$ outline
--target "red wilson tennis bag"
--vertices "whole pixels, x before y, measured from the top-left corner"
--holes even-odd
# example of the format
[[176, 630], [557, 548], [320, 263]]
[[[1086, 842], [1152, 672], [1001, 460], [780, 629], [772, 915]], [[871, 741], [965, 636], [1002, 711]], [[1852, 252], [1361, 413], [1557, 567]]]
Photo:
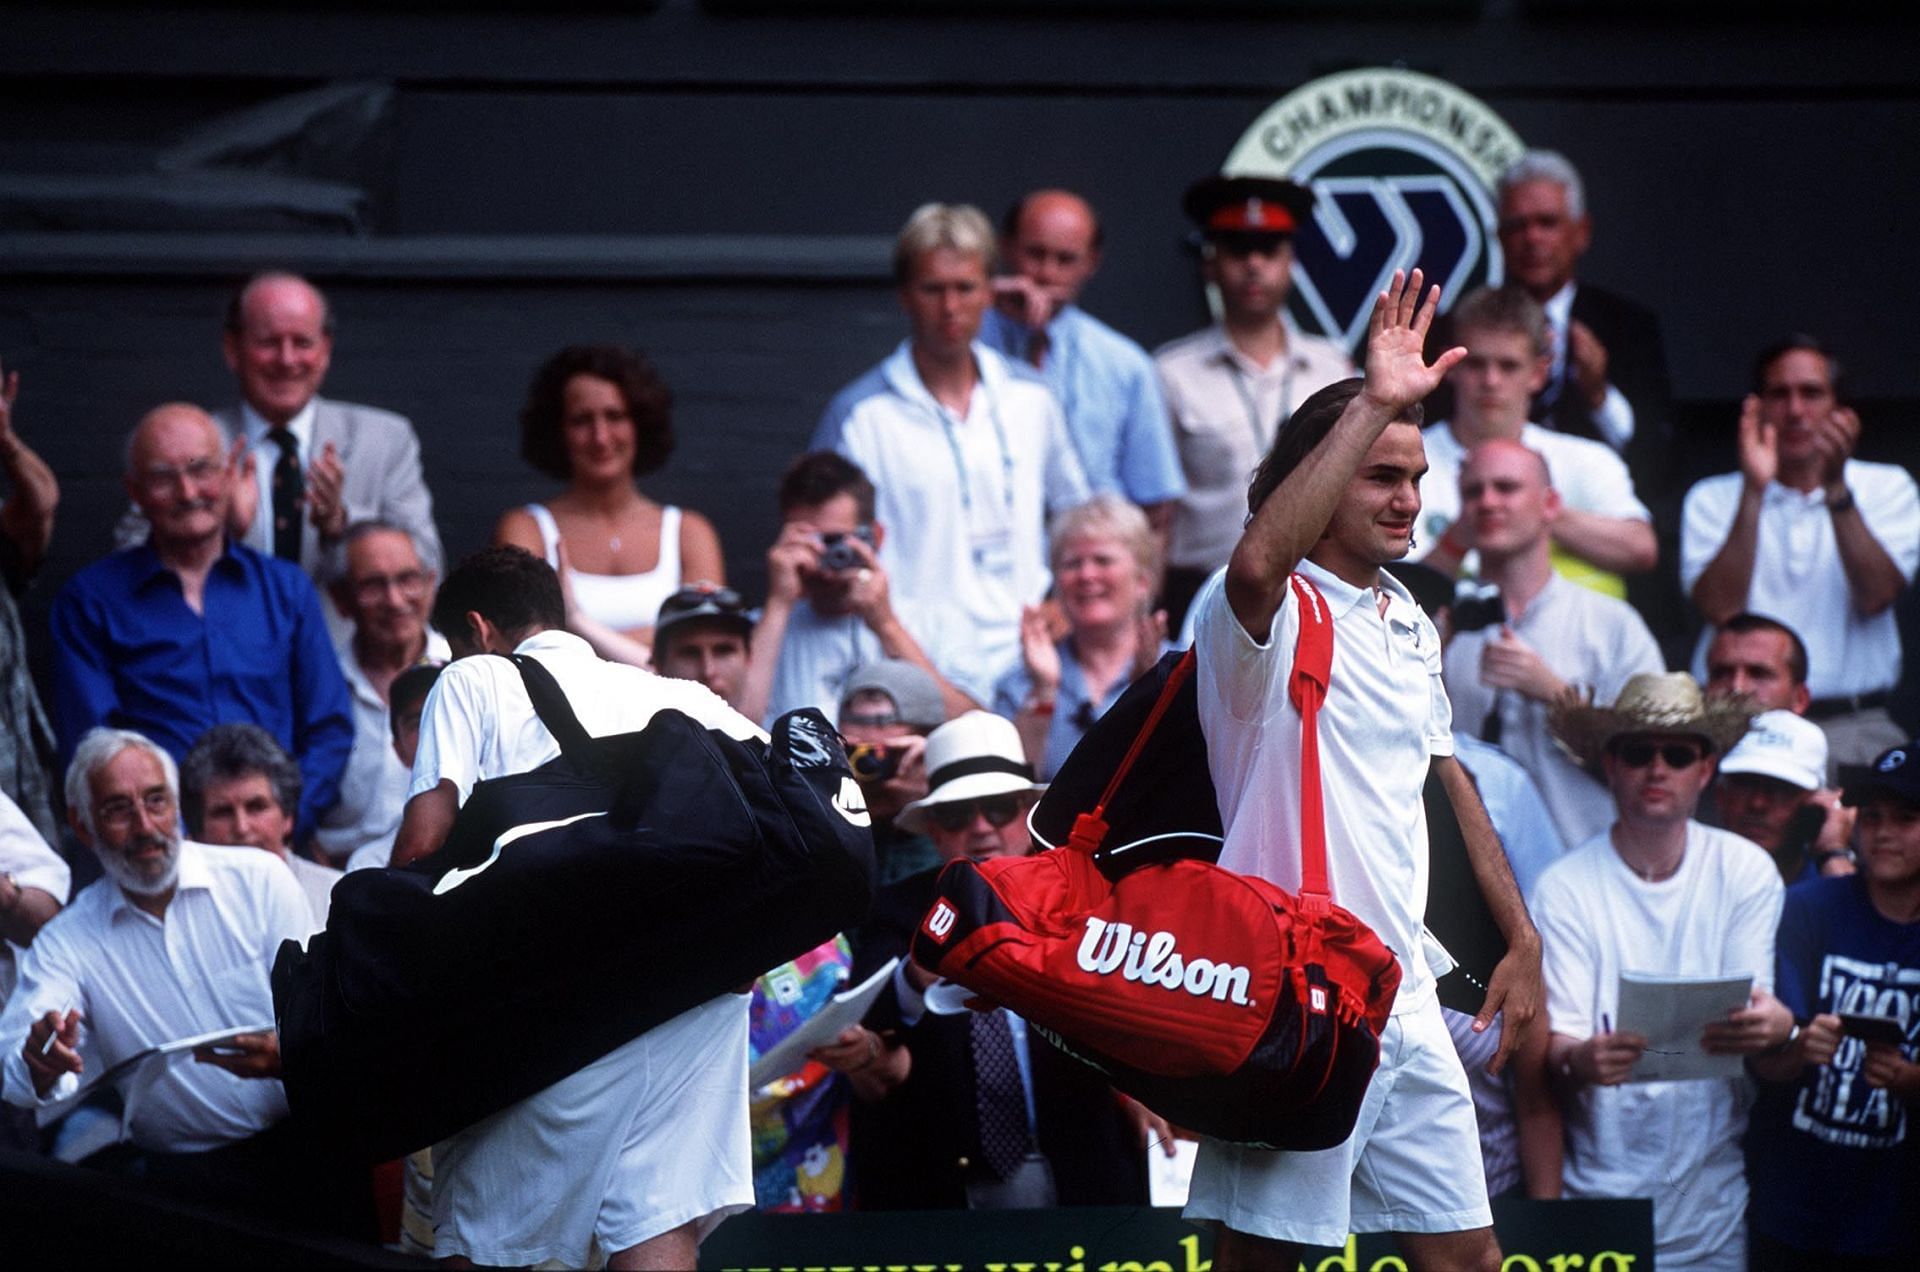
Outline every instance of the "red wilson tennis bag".
[[[1066, 847], [1023, 858], [951, 862], [940, 875], [938, 896], [911, 945], [916, 962], [1017, 1013], [1065, 1051], [1108, 1075], [1114, 1085], [1176, 1124], [1229, 1142], [1306, 1151], [1334, 1146], [1349, 1137], [1378, 1058], [1378, 1043], [1402, 975], [1394, 956], [1367, 926], [1332, 902], [1328, 889], [1316, 722], [1331, 670], [1333, 628], [1319, 592], [1297, 574], [1292, 581], [1302, 617], [1289, 694], [1302, 715], [1302, 889], [1298, 898], [1270, 883], [1196, 859], [1164, 860], [1166, 844], [1179, 841], [1146, 815], [1146, 864], [1128, 870], [1125, 851], [1103, 848], [1110, 830], [1104, 814], [1170, 712], [1195, 713], [1190, 651], [1176, 664], [1093, 809], [1078, 814]], [[1180, 719], [1170, 732], [1198, 734], [1197, 720]], [[1098, 724], [1080, 746], [1100, 745]], [[1192, 790], [1168, 793], [1168, 798], [1192, 800]], [[1186, 852], [1208, 840], [1189, 834]], [[1143, 769], [1141, 787], [1160, 777]]]

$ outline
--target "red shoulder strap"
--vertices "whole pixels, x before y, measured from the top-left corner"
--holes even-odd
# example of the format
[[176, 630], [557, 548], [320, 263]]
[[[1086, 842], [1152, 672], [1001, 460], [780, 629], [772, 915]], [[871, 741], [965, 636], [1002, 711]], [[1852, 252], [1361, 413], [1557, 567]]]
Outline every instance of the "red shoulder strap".
[[1173, 703], [1181, 687], [1194, 671], [1196, 658], [1190, 647], [1169, 672], [1168, 679], [1131, 745], [1114, 772], [1093, 809], [1077, 816], [1067, 846], [1091, 853], [1099, 847], [1108, 829], [1104, 816], [1104, 810], [1143, 751], [1146, 744]]
[[[1302, 899], [1309, 911], [1323, 913], [1332, 904], [1326, 866], [1325, 822], [1317, 739], [1317, 713], [1329, 686], [1333, 651], [1333, 623], [1322, 596], [1312, 584], [1296, 572], [1289, 579], [1298, 603], [1299, 625], [1289, 689], [1290, 699], [1302, 715], [1301, 815]], [[1190, 647], [1171, 670], [1155, 704], [1093, 809], [1077, 816], [1067, 847], [1091, 853], [1099, 847], [1108, 829], [1103, 813], [1196, 665]]]
[[1318, 746], [1317, 713], [1326, 696], [1330, 679], [1334, 636], [1332, 619], [1323, 597], [1307, 579], [1295, 572], [1289, 580], [1297, 601], [1299, 625], [1289, 691], [1290, 700], [1302, 716], [1301, 757], [1301, 818], [1302, 900], [1311, 912], [1322, 912], [1332, 903], [1327, 873], [1324, 805]]

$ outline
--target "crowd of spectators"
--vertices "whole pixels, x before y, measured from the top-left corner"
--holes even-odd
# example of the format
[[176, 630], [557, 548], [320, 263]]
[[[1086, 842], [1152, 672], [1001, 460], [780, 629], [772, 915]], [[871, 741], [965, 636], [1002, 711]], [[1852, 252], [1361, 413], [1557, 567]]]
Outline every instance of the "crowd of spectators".
[[[1185, 196], [1219, 320], [1150, 354], [1078, 305], [1103, 251], [1097, 213], [1070, 191], [1033, 191], [996, 228], [972, 206], [926, 204], [901, 229], [892, 260], [906, 338], [832, 400], [782, 479], [761, 605], [726, 585], [726, 554], [709, 519], [641, 493], [673, 453], [672, 394], [644, 354], [604, 344], [564, 348], [538, 366], [519, 417], [521, 455], [565, 490], [501, 515], [490, 554], [449, 584], [412, 424], [392, 412], [322, 398], [334, 333], [326, 298], [298, 276], [264, 273], [236, 291], [221, 340], [240, 400], [228, 410], [158, 404], [128, 436], [121, 548], [61, 582], [51, 617], [50, 714], [29, 674], [14, 600], [54, 535], [59, 484], [20, 430], [18, 374], [0, 378], [0, 703], [0, 1052], [7, 1108], [0, 1139], [306, 1225], [371, 1236], [377, 1195], [402, 1179], [341, 1161], [280, 1090], [268, 975], [278, 944], [322, 929], [341, 872], [405, 864], [434, 850], [472, 781], [532, 765], [550, 749], [506, 664], [455, 656], [522, 651], [548, 660], [584, 718], [642, 721], [662, 701], [744, 736], [796, 708], [817, 708], [841, 731], [874, 828], [879, 891], [871, 921], [762, 976], [744, 1002], [701, 1008], [406, 1166], [401, 1247], [482, 1261], [590, 1258], [561, 1227], [584, 1224], [603, 1256], [651, 1235], [624, 1188], [683, 1198], [686, 1225], [748, 1205], [786, 1211], [1144, 1202], [1146, 1156], [1180, 1133], [1032, 1034], [1016, 1015], [955, 1008], [904, 955], [942, 862], [1032, 852], [1025, 813], [1070, 752], [1132, 680], [1174, 646], [1190, 600], [1226, 563], [1245, 520], [1247, 478], [1305, 398], [1354, 372], [1348, 352], [1287, 318], [1294, 233], [1312, 213], [1311, 193], [1281, 181], [1210, 177]], [[1673, 411], [1657, 320], [1577, 275], [1591, 232], [1578, 172], [1560, 155], [1532, 153], [1496, 191], [1508, 283], [1461, 296], [1445, 325], [1465, 354], [1430, 407], [1411, 585], [1438, 625], [1456, 739], [1542, 932], [1550, 1030], [1498, 1079], [1484, 1072], [1499, 1037], [1453, 1030], [1471, 1074], [1492, 1193], [1651, 1197], [1661, 1267], [1893, 1266], [1919, 1237], [1920, 1153], [1909, 1125], [1920, 1094], [1920, 742], [1887, 713], [1904, 659], [1893, 611], [1920, 563], [1920, 493], [1906, 470], [1853, 457], [1863, 428], [1832, 350], [1796, 334], [1758, 353], [1725, 471], [1679, 493], [1665, 484]], [[1750, 1000], [1704, 1030], [1702, 1049], [1737, 1060], [1713, 1079], [1638, 1081], [1647, 1040], [1618, 1025], [1621, 976], [1751, 978]], [[619, 1128], [570, 1123], [569, 1100], [603, 1098], [632, 1066], [696, 1067], [740, 1101], [640, 1104]], [[869, 1017], [748, 1098], [744, 1065], [869, 974], [887, 981]], [[751, 1180], [690, 1148], [746, 1133]], [[619, 1150], [604, 1179], [582, 1180], [566, 1164]], [[1649, 580], [1674, 565], [1693, 618]], [[516, 1228], [529, 1189], [554, 1213]], [[141, 1053], [200, 1038], [187, 1059]], [[1667, 667], [1697, 629], [1691, 665]], [[530, 1174], [529, 1141], [554, 1148]]]

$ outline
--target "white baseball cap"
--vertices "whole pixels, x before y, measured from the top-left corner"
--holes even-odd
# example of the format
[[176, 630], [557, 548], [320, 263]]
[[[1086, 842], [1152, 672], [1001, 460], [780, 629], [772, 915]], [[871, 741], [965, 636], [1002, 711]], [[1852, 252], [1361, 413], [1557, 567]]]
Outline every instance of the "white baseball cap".
[[1808, 792], [1824, 786], [1828, 752], [1826, 736], [1818, 725], [1789, 711], [1775, 709], [1755, 717], [1748, 733], [1720, 762], [1719, 772], [1755, 774], [1778, 779]]

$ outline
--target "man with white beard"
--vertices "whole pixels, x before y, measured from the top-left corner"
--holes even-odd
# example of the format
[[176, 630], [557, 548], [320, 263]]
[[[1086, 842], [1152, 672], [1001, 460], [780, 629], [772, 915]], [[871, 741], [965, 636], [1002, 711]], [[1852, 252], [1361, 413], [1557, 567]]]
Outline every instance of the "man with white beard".
[[241, 1032], [175, 1060], [153, 1056], [118, 1076], [131, 1143], [101, 1155], [156, 1187], [293, 1222], [351, 1230], [333, 1207], [351, 1192], [350, 1179], [289, 1124], [268, 978], [282, 941], [304, 939], [312, 926], [308, 906], [292, 874], [269, 853], [227, 851], [186, 840], [179, 831], [177, 770], [169, 754], [139, 733], [97, 727], [80, 740], [66, 778], [66, 798], [74, 833], [98, 856], [106, 877], [45, 925], [20, 959], [19, 982], [0, 1019], [0, 1070], [7, 1102], [26, 1107], [50, 1105], [75, 1094], [84, 1083], [151, 1048], [224, 1030]]

